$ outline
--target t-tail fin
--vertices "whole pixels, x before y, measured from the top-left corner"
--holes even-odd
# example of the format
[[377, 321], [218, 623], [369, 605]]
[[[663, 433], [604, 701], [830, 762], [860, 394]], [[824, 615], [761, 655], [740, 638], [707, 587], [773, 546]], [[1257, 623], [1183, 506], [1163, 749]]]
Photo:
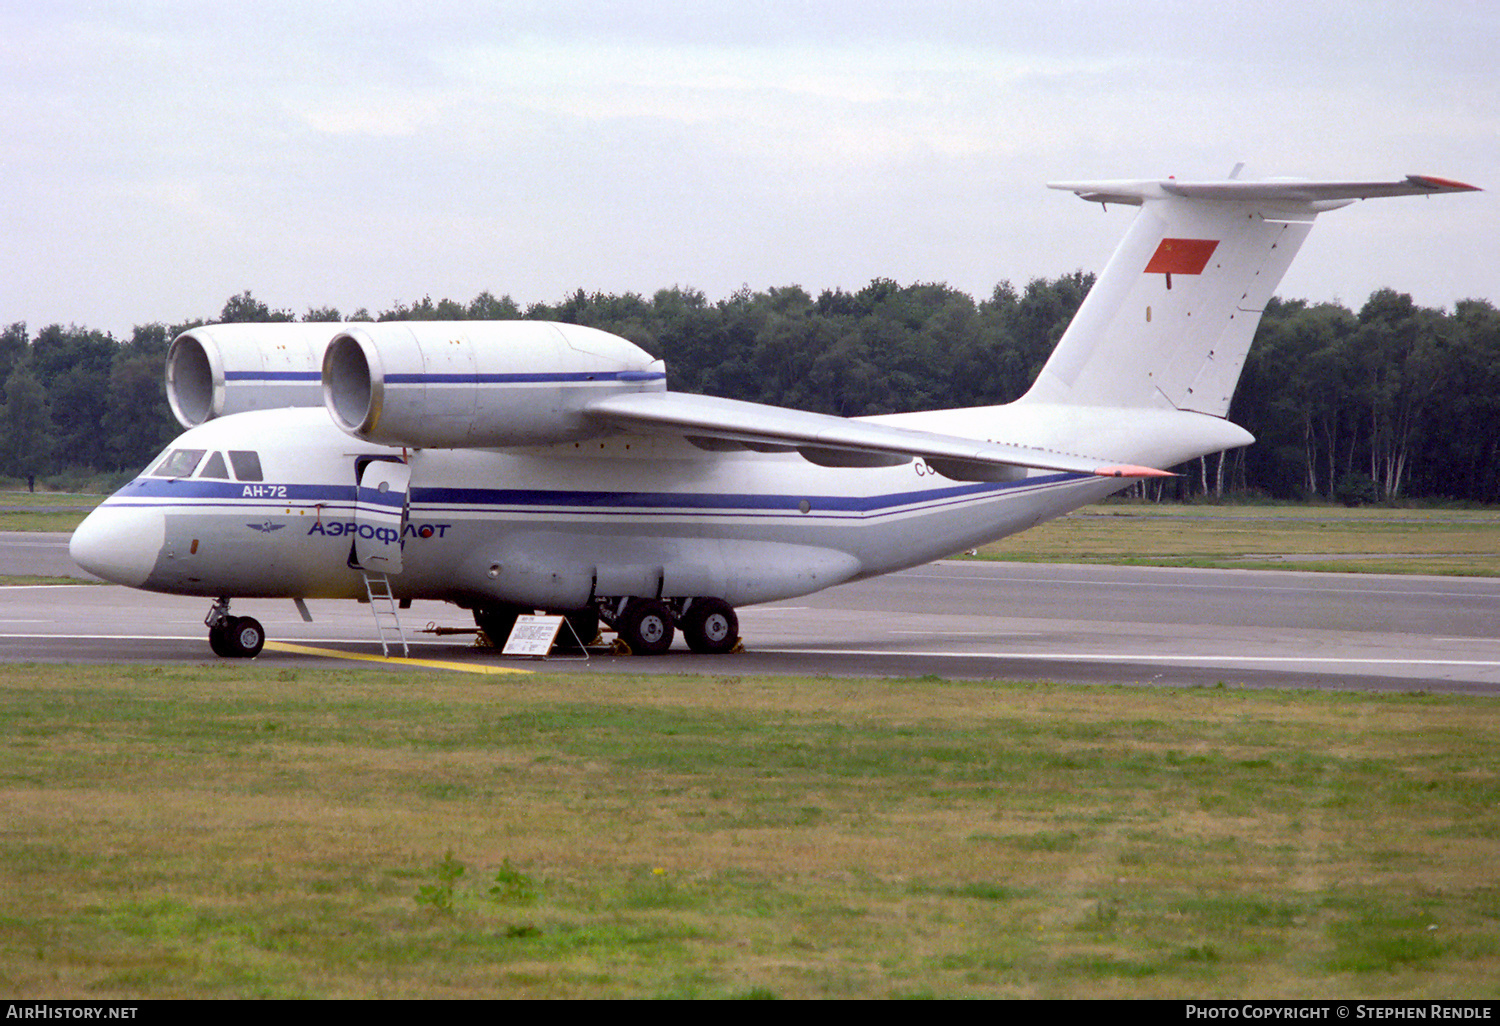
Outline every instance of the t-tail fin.
[[1192, 411], [1221, 417], [1226, 414], [1260, 316], [1319, 213], [1365, 198], [1472, 191], [1475, 187], [1438, 178], [1411, 176], [1399, 182], [1248, 182], [1106, 181], [1050, 184], [1091, 201], [1141, 206], [1139, 214], [1022, 402]]

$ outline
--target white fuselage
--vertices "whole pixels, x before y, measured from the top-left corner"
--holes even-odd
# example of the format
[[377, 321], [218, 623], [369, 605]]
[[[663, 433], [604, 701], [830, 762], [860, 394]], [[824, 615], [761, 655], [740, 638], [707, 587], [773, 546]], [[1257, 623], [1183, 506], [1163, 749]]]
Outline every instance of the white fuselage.
[[443, 599], [467, 606], [504, 603], [541, 608], [576, 609], [601, 596], [715, 596], [738, 606], [810, 593], [841, 582], [914, 566], [1027, 528], [1121, 488], [1127, 481], [1042, 472], [1007, 483], [957, 482], [936, 474], [920, 460], [888, 468], [826, 468], [791, 454], [706, 452], [679, 437], [623, 435], [527, 450], [498, 451], [433, 449], [405, 452], [356, 440], [334, 426], [322, 408], [253, 411], [216, 419], [182, 434], [169, 450], [258, 453], [262, 481], [203, 476], [207, 455], [191, 477], [168, 477], [148, 470], [103, 503], [76, 532], [70, 550], [79, 564], [107, 579], [148, 590], [209, 596], [354, 598], [365, 594], [360, 571], [350, 565], [351, 544], [359, 531], [376, 531], [356, 510], [356, 462], [371, 457], [408, 460], [411, 482], [402, 536], [402, 570], [390, 580], [398, 597]]

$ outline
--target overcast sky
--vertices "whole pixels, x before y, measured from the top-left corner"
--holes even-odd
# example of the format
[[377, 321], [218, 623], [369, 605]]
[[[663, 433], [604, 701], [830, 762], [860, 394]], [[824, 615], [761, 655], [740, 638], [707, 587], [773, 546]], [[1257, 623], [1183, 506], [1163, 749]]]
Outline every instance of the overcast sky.
[[1492, 0], [1302, 0], [1298, 3], [920, 2], [498, 2], [74, 2], [0, 0], [0, 233], [0, 322], [75, 323], [127, 336], [133, 324], [215, 316], [230, 296], [247, 289], [274, 308], [383, 309], [427, 295], [466, 302], [482, 291], [553, 303], [573, 290], [644, 293], [679, 284], [720, 300], [742, 286], [859, 289], [873, 277], [945, 282], [983, 299], [997, 283], [1101, 268], [1134, 214], [1045, 189], [1046, 181], [1123, 177], [1222, 177], [1243, 160], [1246, 177], [1394, 178], [1424, 172], [1487, 187], [1483, 194], [1366, 202], [1322, 217], [1279, 294], [1360, 306], [1373, 288], [1392, 286], [1433, 307], [1471, 296], [1500, 302], [1500, 10]]

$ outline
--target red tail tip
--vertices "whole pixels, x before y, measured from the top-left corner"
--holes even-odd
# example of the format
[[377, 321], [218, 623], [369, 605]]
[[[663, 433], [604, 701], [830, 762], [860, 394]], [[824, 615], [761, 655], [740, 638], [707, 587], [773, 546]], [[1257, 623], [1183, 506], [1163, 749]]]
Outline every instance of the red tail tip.
[[1176, 477], [1173, 473], [1149, 467], [1132, 465], [1118, 465], [1097, 468], [1094, 472], [1095, 476], [1123, 478], [1127, 477]]
[[1435, 188], [1447, 191], [1483, 191], [1478, 187], [1454, 180], [1428, 175], [1414, 175], [1410, 178]]

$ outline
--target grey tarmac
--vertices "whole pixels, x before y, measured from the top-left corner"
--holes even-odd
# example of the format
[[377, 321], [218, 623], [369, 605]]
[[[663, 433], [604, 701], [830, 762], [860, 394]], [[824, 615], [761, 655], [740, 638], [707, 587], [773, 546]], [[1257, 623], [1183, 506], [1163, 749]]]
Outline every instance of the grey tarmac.
[[[701, 673], [716, 675], [813, 675], [1069, 681], [1086, 683], [1303, 687], [1500, 694], [1500, 579], [942, 561], [892, 575], [837, 587], [805, 598], [739, 610], [746, 652], [724, 656], [694, 656], [680, 642], [665, 657], [637, 658], [595, 652], [588, 661], [511, 659], [473, 647], [472, 636], [423, 633], [428, 626], [472, 628], [468, 614], [442, 602], [418, 602], [402, 614], [415, 657], [477, 667], [492, 666], [570, 672]], [[158, 595], [98, 584], [0, 588], [0, 662], [213, 663], [202, 622], [209, 600]], [[346, 601], [308, 601], [315, 622], [304, 623], [289, 600], [237, 600], [233, 612], [260, 618], [271, 640], [367, 657], [381, 654], [369, 607]], [[0, 535], [0, 567], [11, 573], [87, 576], [67, 559], [65, 534]], [[287, 666], [331, 665], [331, 657], [272, 648], [259, 661]]]

